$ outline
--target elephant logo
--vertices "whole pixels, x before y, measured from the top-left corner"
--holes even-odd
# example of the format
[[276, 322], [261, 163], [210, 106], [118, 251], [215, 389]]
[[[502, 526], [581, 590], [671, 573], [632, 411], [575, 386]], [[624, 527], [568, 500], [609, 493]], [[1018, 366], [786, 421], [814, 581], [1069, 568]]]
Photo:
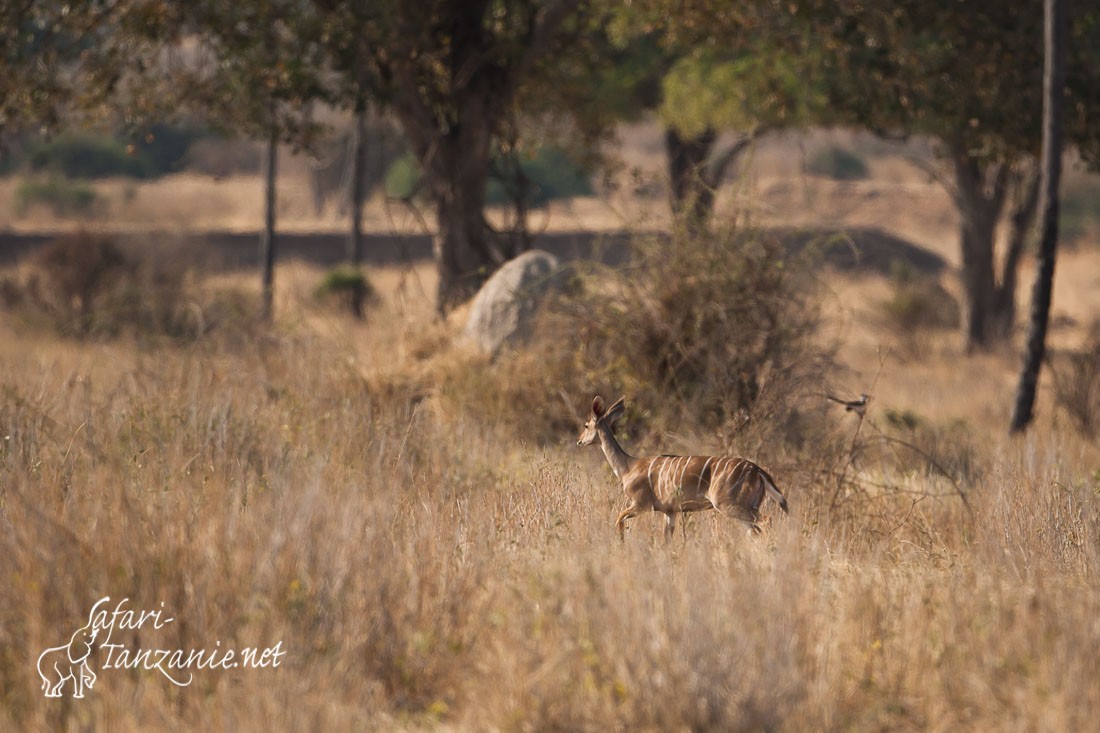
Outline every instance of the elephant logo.
[[88, 624], [76, 630], [68, 644], [47, 649], [38, 657], [37, 668], [42, 680], [42, 689], [47, 697], [55, 698], [62, 697], [67, 682], [72, 681], [72, 698], [83, 698], [85, 689], [91, 689], [98, 678], [87, 662], [92, 652], [92, 645], [99, 630], [89, 620]]

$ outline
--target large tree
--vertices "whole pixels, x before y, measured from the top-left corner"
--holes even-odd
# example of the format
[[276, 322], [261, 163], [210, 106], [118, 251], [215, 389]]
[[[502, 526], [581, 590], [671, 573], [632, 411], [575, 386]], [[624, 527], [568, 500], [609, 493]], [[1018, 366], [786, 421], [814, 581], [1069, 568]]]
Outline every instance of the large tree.
[[[796, 9], [816, 30], [810, 44], [820, 51], [826, 74], [830, 106], [838, 120], [880, 131], [923, 134], [933, 138], [950, 174], [943, 179], [959, 210], [962, 275], [967, 302], [964, 328], [968, 348], [983, 348], [1007, 336], [1015, 322], [1017, 271], [1037, 205], [1042, 96], [1042, 8], [1040, 3], [1004, 3], [994, 0], [941, 4], [907, 0], [892, 0], [870, 6], [856, 2], [827, 3], [820, 0], [798, 0]], [[1066, 120], [1068, 132], [1079, 142], [1097, 138], [1094, 89], [1100, 78], [1100, 68], [1079, 55], [1068, 59], [1079, 84], [1059, 90], [1073, 99]], [[1000, 227], [1007, 227], [1006, 236], [998, 237]], [[998, 241], [1006, 243], [998, 256]]]
[[720, 44], [700, 40], [697, 33], [684, 33], [664, 0], [646, 0], [633, 4], [608, 3], [609, 21], [604, 29], [611, 47], [604, 53], [615, 65], [611, 72], [591, 77], [595, 93], [615, 118], [631, 120], [644, 111], [655, 113], [664, 130], [670, 205], [674, 218], [694, 229], [705, 227], [712, 213], [716, 196], [729, 170], [760, 134], [808, 120], [804, 107], [816, 99], [781, 45], [751, 33], [757, 13], [749, 4], [727, 9], [722, 19], [727, 26], [744, 28], [746, 32], [725, 34]]
[[[804, 124], [813, 119], [813, 107], [819, 100], [811, 79], [802, 76], [784, 49], [747, 33], [737, 45], [720, 49], [705, 47], [679, 51], [673, 63], [661, 80], [662, 96], [659, 113], [664, 124], [674, 213], [694, 229], [705, 224], [713, 210], [716, 196], [729, 168], [760, 135], [772, 131]], [[736, 137], [722, 148], [717, 144], [722, 131], [735, 131]]]
[[516, 240], [497, 236], [485, 219], [486, 192], [495, 138], [515, 114], [514, 105], [523, 83], [529, 82], [538, 62], [553, 53], [563, 51], [569, 39], [580, 32], [583, 0], [476, 0], [460, 3], [453, 0], [425, 0], [421, 2], [381, 2], [374, 5], [367, 46], [382, 102], [394, 111], [423, 172], [426, 189], [437, 214], [434, 252], [439, 274], [437, 305], [442, 313], [468, 298], [494, 269], [518, 252]]
[[[727, 17], [718, 1], [702, 0], [669, 16], [670, 34], [721, 47], [750, 35], [759, 43], [786, 49], [788, 58], [805, 60], [799, 76], [813, 80], [813, 90], [824, 95], [824, 103], [812, 105], [812, 119], [821, 124], [853, 125], [891, 136], [922, 135], [933, 139], [943, 164], [941, 177], [960, 213], [960, 249], [966, 305], [965, 332], [968, 348], [982, 348], [1008, 334], [1014, 321], [1017, 269], [1036, 207], [1041, 98], [1042, 44], [1036, 29], [1041, 26], [1041, 4], [979, 0], [951, 3], [928, 3], [921, 0], [887, 0], [870, 4], [853, 0], [793, 0], [785, 3], [755, 2]], [[1096, 90], [1100, 81], [1100, 66], [1075, 50], [1068, 60], [1067, 135], [1083, 146], [1097, 138]], [[1095, 9], [1075, 16], [1075, 33], [1086, 35], [1095, 24]], [[672, 0], [646, 0], [668, 10]], [[998, 255], [998, 241], [1007, 243]], [[743, 82], [756, 83], [750, 74]]]
[[131, 9], [127, 0], [6, 0], [0, 3], [0, 156], [11, 134], [31, 128], [53, 130], [72, 120], [75, 115], [91, 113], [115, 88], [127, 56], [127, 44], [121, 42], [120, 21]]

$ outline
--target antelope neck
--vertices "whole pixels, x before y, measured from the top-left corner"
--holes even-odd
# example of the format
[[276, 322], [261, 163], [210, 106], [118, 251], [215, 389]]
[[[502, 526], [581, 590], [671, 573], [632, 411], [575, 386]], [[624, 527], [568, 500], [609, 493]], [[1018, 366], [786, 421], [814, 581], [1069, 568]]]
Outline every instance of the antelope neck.
[[602, 450], [616, 477], [621, 479], [625, 475], [634, 459], [622, 448], [608, 426], [601, 425], [597, 428]]

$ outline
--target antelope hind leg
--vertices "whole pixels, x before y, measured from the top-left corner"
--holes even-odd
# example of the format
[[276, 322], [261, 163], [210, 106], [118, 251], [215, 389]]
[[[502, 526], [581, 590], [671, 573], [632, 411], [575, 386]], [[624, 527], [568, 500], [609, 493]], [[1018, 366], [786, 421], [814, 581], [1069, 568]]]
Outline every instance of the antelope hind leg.
[[759, 535], [762, 531], [758, 521], [759, 517], [758, 513], [750, 510], [732, 501], [720, 502], [715, 506], [716, 510], [725, 516], [729, 517], [747, 526], [751, 535]]

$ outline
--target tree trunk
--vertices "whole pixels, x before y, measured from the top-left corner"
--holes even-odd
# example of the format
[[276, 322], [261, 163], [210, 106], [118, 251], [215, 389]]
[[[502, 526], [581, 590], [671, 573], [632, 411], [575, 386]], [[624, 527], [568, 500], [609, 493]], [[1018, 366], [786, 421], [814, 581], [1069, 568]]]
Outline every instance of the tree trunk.
[[1027, 170], [1021, 174], [1016, 197], [1016, 202], [1009, 220], [1010, 224], [1009, 238], [1002, 268], [1002, 273], [994, 304], [995, 320], [993, 326], [995, 334], [1005, 337], [1010, 336], [1015, 323], [1016, 309], [1016, 294], [1018, 279], [1019, 262], [1024, 252], [1038, 206], [1038, 197], [1040, 176], [1037, 170]]
[[974, 211], [964, 217], [960, 234], [962, 254], [962, 276], [966, 299], [966, 317], [964, 321], [967, 350], [973, 350], [987, 347], [994, 338], [994, 322], [997, 318], [996, 309], [1005, 306], [1004, 302], [998, 303], [994, 264], [994, 243], [996, 219], [987, 211]]
[[666, 128], [665, 136], [670, 185], [670, 205], [675, 219], [686, 223], [690, 231], [697, 232], [705, 230], [712, 216], [718, 191], [729, 168], [758, 136], [763, 130], [750, 132], [729, 146], [717, 152], [715, 148], [718, 138], [716, 132], [709, 129], [692, 138], [684, 138], [673, 128]]
[[[366, 187], [365, 183], [367, 146], [366, 111], [361, 109], [356, 112], [353, 123], [351, 161], [351, 173], [349, 184], [348, 198], [350, 213], [350, 228], [347, 241], [346, 256], [349, 267], [356, 272], [360, 270], [363, 258], [362, 215]], [[350, 306], [353, 316], [361, 320], [364, 315], [365, 287], [354, 286], [350, 298]]]
[[484, 217], [492, 139], [506, 108], [503, 101], [508, 98], [494, 88], [492, 79], [481, 79], [479, 84], [469, 83], [461, 96], [451, 101], [463, 111], [458, 121], [444, 123], [420, 96], [415, 85], [416, 76], [407, 68], [400, 66], [402, 84], [395, 101], [395, 108], [408, 142], [420, 165], [426, 187], [435, 209], [437, 230], [433, 239], [433, 252], [438, 274], [436, 309], [441, 316], [471, 297], [490, 274], [514, 254], [511, 246], [499, 247]]
[[670, 205], [675, 220], [683, 222], [693, 228], [703, 225], [709, 218], [714, 202], [714, 191], [704, 180], [704, 169], [718, 135], [711, 128], [693, 137], [685, 138], [674, 128], [670, 127], [665, 130], [666, 151], [668, 162], [670, 193]]
[[436, 209], [437, 231], [433, 244], [439, 272], [437, 304], [440, 314], [444, 314], [471, 297], [494, 270], [508, 259], [509, 254], [496, 247], [484, 217], [489, 165], [489, 131], [487, 127], [477, 136], [467, 129], [457, 136], [448, 136], [442, 139], [425, 167]]
[[986, 348], [996, 341], [1004, 338], [1011, 327], [1011, 317], [1006, 318], [1005, 312], [1014, 309], [1014, 274], [1011, 280], [1011, 291], [1003, 290], [997, 280], [994, 255], [997, 225], [1004, 205], [1009, 174], [1006, 163], [985, 164], [973, 158], [960, 146], [951, 151], [955, 172], [955, 198], [961, 217], [960, 241], [962, 260], [962, 278], [967, 302], [964, 325], [967, 351]]
[[1011, 432], [1021, 432], [1031, 422], [1040, 369], [1045, 353], [1045, 341], [1051, 302], [1058, 236], [1059, 187], [1062, 149], [1062, 91], [1064, 87], [1067, 14], [1064, 0], [1045, 0], [1044, 5], [1044, 101], [1040, 204], [1041, 218], [1041, 232], [1039, 264], [1033, 291], [1027, 346], [1010, 427]]
[[261, 319], [269, 323], [273, 317], [274, 269], [276, 254], [276, 189], [278, 137], [276, 127], [272, 125], [267, 143], [263, 169], [264, 189], [265, 224], [260, 239], [262, 297]]
[[426, 14], [417, 3], [396, 4], [398, 27], [410, 30], [408, 47], [379, 60], [383, 78], [392, 93], [391, 102], [421, 168], [436, 209], [437, 231], [433, 247], [439, 276], [436, 308], [443, 314], [471, 296], [483, 281], [522, 245], [522, 237], [499, 243], [484, 217], [491, 142], [511, 114], [520, 81], [532, 71], [536, 61], [557, 50], [562, 29], [577, 12], [581, 0], [557, 0], [551, 3], [496, 3], [480, 0], [464, 3], [436, 3], [436, 11]]

